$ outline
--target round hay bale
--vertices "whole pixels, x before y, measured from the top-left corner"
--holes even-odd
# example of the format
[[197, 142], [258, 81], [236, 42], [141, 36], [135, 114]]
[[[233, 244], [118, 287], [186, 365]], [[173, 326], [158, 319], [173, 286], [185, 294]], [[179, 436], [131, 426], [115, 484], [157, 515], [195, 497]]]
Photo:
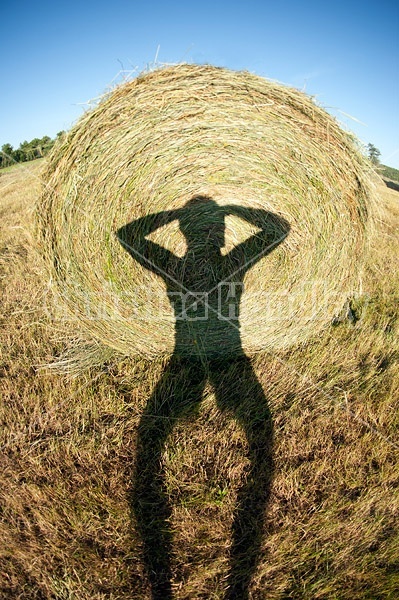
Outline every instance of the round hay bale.
[[359, 152], [351, 136], [340, 129], [334, 119], [301, 92], [250, 74], [207, 66], [182, 64], [150, 72], [118, 87], [80, 120], [51, 154], [45, 175], [45, 186], [37, 209], [42, 247], [52, 265], [53, 281], [70, 312], [92, 336], [124, 355], [139, 354], [148, 357], [170, 353], [214, 357], [243, 351], [249, 354], [265, 349], [281, 349], [304, 340], [327, 324], [357, 286], [375, 199], [369, 163]]

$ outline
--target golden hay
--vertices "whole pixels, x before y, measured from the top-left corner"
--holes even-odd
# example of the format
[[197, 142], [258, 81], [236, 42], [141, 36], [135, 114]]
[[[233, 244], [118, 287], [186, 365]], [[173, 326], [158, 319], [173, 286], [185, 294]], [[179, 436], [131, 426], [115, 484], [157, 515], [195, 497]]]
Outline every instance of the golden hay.
[[303, 93], [248, 73], [206, 66], [183, 64], [146, 73], [114, 90], [94, 110], [88, 112], [53, 151], [45, 175], [46, 184], [37, 209], [42, 249], [52, 266], [52, 278], [70, 313], [94, 338], [122, 354], [139, 354], [149, 357], [173, 352], [209, 356], [283, 348], [306, 339], [326, 325], [359, 285], [359, 273], [374, 209], [374, 189], [369, 163], [358, 150], [352, 137], [340, 129], [335, 120]]

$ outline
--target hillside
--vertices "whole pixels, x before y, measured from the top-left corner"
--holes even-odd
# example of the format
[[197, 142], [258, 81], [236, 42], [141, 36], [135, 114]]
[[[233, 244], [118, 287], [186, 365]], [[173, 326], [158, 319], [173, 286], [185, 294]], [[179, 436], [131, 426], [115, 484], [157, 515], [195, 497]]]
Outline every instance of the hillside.
[[[143, 526], [132, 514], [132, 488], [140, 489], [142, 507], [155, 500], [160, 506], [159, 522], [153, 524], [154, 531], [163, 527], [173, 542], [169, 550], [155, 546], [151, 549], [163, 562], [169, 557], [173, 575], [173, 599], [223, 599], [228, 580], [249, 588], [251, 599], [393, 600], [399, 597], [399, 415], [397, 405], [399, 385], [399, 270], [399, 193], [380, 184], [381, 216], [362, 284], [362, 294], [351, 298], [345, 311], [316, 339], [282, 354], [261, 354], [251, 361], [263, 389], [273, 425], [263, 429], [265, 453], [273, 451], [273, 475], [250, 471], [246, 432], [258, 426], [266, 409], [254, 407], [251, 389], [237, 381], [234, 363], [223, 373], [225, 389], [236, 384], [242, 388], [241, 421], [215, 402], [213, 391], [207, 384], [201, 406], [190, 411], [190, 390], [181, 386], [181, 373], [174, 374], [164, 394], [184, 396], [188, 408], [167, 439], [162, 452], [163, 478], [148, 491], [134, 481], [138, 426], [147, 402], [166, 364], [127, 358], [72, 377], [39, 367], [50, 363], [79, 337], [60, 306], [54, 306], [48, 281], [33, 239], [33, 207], [40, 189], [41, 159], [0, 172], [0, 262], [2, 313], [0, 371], [1, 462], [0, 589], [3, 600], [144, 600], [151, 597], [144, 569], [141, 537]], [[242, 525], [242, 538], [248, 530], [257, 534], [234, 543], [247, 555], [256, 553], [257, 567], [255, 573], [245, 573], [245, 557], [239, 557], [233, 573], [228, 558], [237, 502], [253, 517], [259, 485], [268, 499], [265, 519]], [[162, 423], [162, 408], [151, 407]], [[148, 447], [144, 456], [151, 462], [153, 447]], [[155, 431], [154, 448], [163, 434]], [[243, 486], [249, 471], [253, 480]]]
[[388, 179], [396, 182], [399, 183], [399, 170], [385, 165], [380, 165], [378, 169], [378, 170], [382, 176]]

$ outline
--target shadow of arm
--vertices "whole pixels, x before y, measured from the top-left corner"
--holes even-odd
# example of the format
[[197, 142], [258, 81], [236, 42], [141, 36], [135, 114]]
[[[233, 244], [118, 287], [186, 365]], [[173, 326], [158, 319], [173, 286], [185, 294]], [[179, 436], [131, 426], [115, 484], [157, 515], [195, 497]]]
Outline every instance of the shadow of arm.
[[283, 217], [265, 210], [233, 205], [225, 206], [226, 214], [239, 217], [244, 220], [260, 229], [259, 231], [241, 243], [234, 247], [228, 255], [234, 262], [243, 264], [241, 268], [247, 270], [260, 259], [266, 256], [282, 243], [288, 237], [290, 230], [290, 225]]
[[116, 233], [116, 237], [124, 249], [138, 262], [146, 268], [156, 273], [158, 273], [166, 267], [170, 261], [176, 258], [174, 254], [165, 248], [156, 243], [145, 238], [161, 227], [169, 223], [178, 218], [178, 211], [164, 211], [159, 213], [147, 215], [129, 223], [118, 229]]

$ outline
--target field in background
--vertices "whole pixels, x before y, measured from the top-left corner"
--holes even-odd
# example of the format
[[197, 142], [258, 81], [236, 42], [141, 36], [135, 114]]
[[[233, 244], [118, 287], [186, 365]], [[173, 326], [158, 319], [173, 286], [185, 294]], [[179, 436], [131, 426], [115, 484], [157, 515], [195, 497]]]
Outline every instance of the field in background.
[[[33, 205], [39, 191], [40, 160], [0, 172], [0, 261], [2, 314], [0, 372], [1, 469], [0, 490], [0, 597], [6, 599], [39, 600], [143, 600], [149, 598], [149, 588], [143, 570], [139, 537], [129, 504], [137, 428], [144, 406], [163, 370], [164, 363], [124, 359], [72, 379], [39, 368], [64, 351], [66, 336], [77, 336], [67, 322], [60, 322], [49, 298], [47, 283], [32, 237]], [[252, 363], [268, 400], [274, 423], [274, 476], [259, 564], [251, 586], [251, 599], [395, 600], [399, 595], [399, 468], [398, 463], [399, 317], [398, 310], [399, 288], [399, 193], [380, 185], [379, 194], [384, 210], [363, 283], [363, 295], [351, 301], [348, 315], [327, 328], [324, 335], [286, 353], [259, 355]], [[194, 418], [184, 420], [172, 431], [163, 458], [166, 488], [173, 505], [171, 520], [174, 536], [174, 596], [178, 599], [222, 599], [226, 583], [231, 526], [237, 491], [246, 474], [246, 438], [239, 425], [216, 407], [211, 387], [207, 387], [201, 408]]]

